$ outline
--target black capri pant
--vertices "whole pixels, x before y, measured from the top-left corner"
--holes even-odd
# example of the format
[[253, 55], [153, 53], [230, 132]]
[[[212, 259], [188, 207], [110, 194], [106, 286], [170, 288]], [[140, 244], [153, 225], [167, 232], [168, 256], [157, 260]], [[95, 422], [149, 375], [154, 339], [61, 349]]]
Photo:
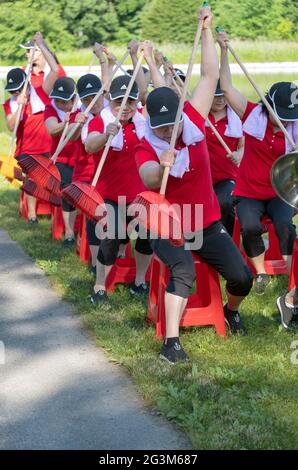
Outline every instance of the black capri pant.
[[262, 237], [264, 227], [261, 221], [266, 213], [272, 221], [274, 226], [275, 232], [279, 240], [280, 250], [282, 255], [291, 255], [296, 237], [296, 231], [292, 219], [294, 215], [294, 209], [277, 197], [269, 200], [256, 200], [244, 197], [237, 197], [237, 204], [236, 209], [241, 228], [243, 244], [246, 254], [251, 258], [256, 257], [265, 252], [265, 246]]
[[[118, 206], [116, 202], [109, 200], [105, 200], [106, 205], [112, 209], [112, 216], [115, 229], [114, 236], [112, 237], [106, 237], [101, 240], [96, 236], [96, 224], [90, 220], [87, 221], [87, 236], [89, 245], [99, 246], [98, 256], [97, 258], [100, 263], [107, 266], [110, 266], [114, 264], [117, 258], [120, 244], [127, 244], [129, 240], [126, 229], [127, 224], [134, 218], [127, 215], [127, 207], [124, 208], [124, 219], [122, 225], [119, 219]], [[137, 237], [135, 245], [135, 249], [138, 253], [146, 255], [151, 255], [153, 252], [149, 242], [148, 238], [143, 238]], [[137, 226], [135, 230], [138, 230]]]
[[[227, 281], [226, 286], [227, 291], [232, 295], [237, 296], [246, 296], [250, 292], [253, 281], [253, 277], [252, 273], [229, 234], [225, 230], [221, 222], [216, 222], [203, 231], [203, 244], [201, 248], [195, 251], [200, 257], [200, 258], [211, 266]], [[165, 291], [184, 298], [188, 298], [195, 278], [195, 271], [193, 258], [191, 252], [184, 249], [184, 247], [174, 247], [168, 240], [160, 239], [155, 240], [150, 240], [151, 247], [158, 257], [167, 265], [170, 270], [170, 280]]]
[[[63, 189], [69, 185], [72, 181], [72, 179], [74, 168], [68, 165], [63, 163], [57, 162], [56, 165], [59, 172], [61, 176], [61, 184], [60, 188]], [[66, 212], [71, 212], [75, 211], [75, 207], [70, 204], [63, 198], [62, 199], [62, 210]]]
[[234, 203], [232, 194], [235, 185], [235, 181], [231, 180], [223, 180], [214, 185], [214, 190], [218, 199], [220, 207], [221, 213], [221, 220], [226, 229], [228, 233], [232, 236], [234, 227], [235, 215]]

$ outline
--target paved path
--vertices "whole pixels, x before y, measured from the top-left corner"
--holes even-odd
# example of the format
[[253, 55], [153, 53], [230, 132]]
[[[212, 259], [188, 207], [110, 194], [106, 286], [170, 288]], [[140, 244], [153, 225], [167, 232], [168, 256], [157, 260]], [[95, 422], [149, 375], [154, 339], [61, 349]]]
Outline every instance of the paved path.
[[0, 342], [0, 449], [83, 449], [106, 450], [151, 449], [162, 450], [191, 448], [187, 439], [165, 420], [155, 414], [143, 403], [130, 379], [122, 368], [109, 362], [102, 350], [97, 347], [82, 328], [79, 317], [74, 315], [69, 304], [62, 302], [51, 288], [45, 275], [4, 231], [0, 230], [0, 340], [5, 344], [5, 365]]

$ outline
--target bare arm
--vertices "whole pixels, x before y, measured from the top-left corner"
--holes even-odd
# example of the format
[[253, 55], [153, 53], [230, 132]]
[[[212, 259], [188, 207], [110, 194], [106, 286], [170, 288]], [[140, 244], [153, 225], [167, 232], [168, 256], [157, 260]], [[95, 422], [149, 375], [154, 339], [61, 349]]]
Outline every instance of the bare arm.
[[191, 97], [190, 102], [195, 109], [205, 118], [207, 118], [211, 108], [217, 83], [219, 78], [219, 64], [215, 45], [211, 29], [213, 17], [209, 7], [201, 7], [200, 12], [199, 21], [203, 20], [203, 26], [201, 40], [201, 78], [194, 90]]
[[167, 150], [161, 153], [160, 159], [160, 163], [153, 161], [149, 161], [144, 163], [139, 169], [139, 174], [145, 186], [150, 189], [156, 189], [160, 188], [162, 180], [164, 169], [166, 167], [170, 167], [174, 164], [176, 152], [175, 150], [173, 151]]
[[57, 63], [54, 57], [48, 48], [45, 41], [42, 36], [41, 33], [37, 32], [34, 37], [34, 39], [43, 54], [46, 61], [51, 69], [44, 82], [42, 86], [43, 89], [46, 94], [49, 95], [53, 88], [54, 84], [57, 79], [59, 75], [59, 68]]
[[232, 78], [229, 64], [228, 53], [228, 41], [229, 43], [228, 35], [224, 32], [217, 32], [217, 40], [220, 46], [221, 50], [220, 78], [221, 88], [229, 104], [240, 118], [242, 119], [244, 115], [245, 111], [247, 107], [247, 100], [238, 90], [233, 87], [232, 82]]
[[147, 64], [149, 68], [153, 85], [155, 88], [167, 86], [164, 78], [153, 58], [153, 46], [151, 42], [146, 40], [142, 42], [140, 47], [141, 49], [144, 53], [144, 57]]
[[[139, 100], [143, 103], [141, 104], [145, 105], [147, 96], [147, 86], [144, 72], [142, 68], [141, 66], [136, 77], [136, 82], [138, 86], [139, 92]], [[134, 40], [133, 40], [129, 42], [128, 47], [130, 54], [134, 70], [138, 62], [138, 58], [137, 54], [139, 46], [139, 45], [138, 41]]]
[[58, 120], [57, 118], [53, 116], [54, 117], [49, 117], [49, 118], [45, 120], [45, 124], [48, 131], [51, 136], [54, 137], [61, 135], [68, 119], [67, 117], [63, 122], [58, 122]]
[[87, 153], [94, 153], [100, 151], [106, 144], [110, 135], [116, 136], [119, 131], [119, 126], [113, 123], [109, 123], [107, 127], [105, 133], [102, 133], [95, 131], [89, 133], [85, 143], [85, 149]]

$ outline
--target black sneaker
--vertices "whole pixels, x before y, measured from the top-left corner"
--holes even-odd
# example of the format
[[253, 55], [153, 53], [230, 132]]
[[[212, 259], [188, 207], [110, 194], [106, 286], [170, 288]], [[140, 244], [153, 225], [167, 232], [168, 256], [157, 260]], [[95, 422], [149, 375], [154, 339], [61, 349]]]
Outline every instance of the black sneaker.
[[63, 242], [63, 247], [66, 248], [72, 248], [74, 246], [75, 242], [75, 240], [71, 237], [67, 237]]
[[104, 302], [106, 302], [108, 301], [108, 297], [106, 291], [104, 290], [100, 290], [96, 293], [93, 293], [91, 296], [91, 303], [95, 306], [96, 306]]
[[[281, 318], [281, 322], [282, 326], [286, 329], [290, 328], [291, 324], [296, 323], [296, 318], [294, 318], [298, 316], [294, 314], [296, 309], [293, 306], [292, 308], [287, 306], [286, 303], [285, 298], [286, 300], [286, 294], [281, 296], [277, 299], [277, 306], [279, 310]], [[298, 320], [297, 323], [298, 325]]]
[[160, 353], [160, 359], [167, 361], [168, 363], [173, 365], [179, 362], [186, 362], [190, 360], [181, 345], [179, 341], [175, 341], [171, 346], [168, 346], [164, 344]]
[[147, 295], [149, 290], [148, 287], [149, 286], [145, 283], [144, 283], [137, 286], [135, 284], [131, 284], [129, 289], [131, 294], [139, 296], [143, 295]]
[[255, 283], [255, 293], [259, 295], [265, 294], [264, 293], [265, 291], [270, 282], [271, 279], [269, 275], [265, 273], [263, 273], [257, 275]]
[[232, 335], [240, 334], [245, 335], [247, 334], [246, 328], [245, 328], [242, 320], [238, 311], [232, 311], [228, 310], [227, 303], [224, 307], [224, 310], [225, 322]]
[[28, 224], [30, 225], [34, 225], [38, 224], [38, 220], [37, 217], [33, 217], [29, 219], [28, 220]]

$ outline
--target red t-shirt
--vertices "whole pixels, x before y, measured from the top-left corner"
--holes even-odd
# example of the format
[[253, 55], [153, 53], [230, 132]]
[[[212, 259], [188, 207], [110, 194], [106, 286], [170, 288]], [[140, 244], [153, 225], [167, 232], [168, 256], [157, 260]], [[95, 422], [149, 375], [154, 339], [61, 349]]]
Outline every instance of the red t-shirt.
[[[284, 154], [286, 149], [285, 138], [281, 131], [274, 133], [272, 124], [269, 119], [264, 139], [261, 141], [245, 132], [245, 146], [243, 158], [240, 165], [238, 176], [233, 194], [237, 196], [242, 196], [258, 200], [265, 200], [275, 198], [276, 194], [272, 186], [270, 176], [270, 172], [273, 164], [280, 156]], [[249, 115], [257, 105], [249, 101], [243, 119], [243, 123], [247, 119]]]
[[[27, 104], [24, 106], [21, 119], [17, 130], [15, 157], [19, 156], [23, 154], [41, 154], [50, 152], [52, 141], [44, 122], [44, 110], [33, 115], [30, 100], [28, 100]], [[49, 102], [49, 99], [41, 86], [35, 91], [46, 106]], [[12, 114], [10, 103], [10, 98], [4, 104], [4, 110], [6, 115]]]
[[[220, 219], [220, 210], [218, 201], [212, 186], [212, 182], [209, 156], [206, 141], [205, 139], [188, 147], [190, 160], [189, 171], [185, 172], [182, 178], [177, 178], [170, 175], [168, 181], [166, 192], [166, 199], [172, 204], [178, 204], [181, 209], [181, 214], [185, 232], [200, 230], [207, 227]], [[150, 143], [144, 137], [137, 147], [135, 153], [136, 162], [139, 169], [147, 161], [155, 161], [159, 163], [159, 159]], [[193, 107], [189, 102], [185, 102], [184, 111], [194, 124], [205, 134], [205, 120]], [[203, 205], [203, 228], [201, 225], [200, 220], [196, 221], [196, 205]], [[182, 208], [185, 203], [191, 206], [191, 220], [189, 221], [186, 208]], [[175, 148], [179, 150], [185, 146], [181, 136]]]
[[[108, 199], [117, 202], [119, 196], [125, 196], [128, 204], [132, 202], [138, 193], [144, 191], [145, 189], [138, 172], [134, 156], [135, 147], [140, 142], [136, 134], [134, 123], [130, 122], [122, 126], [123, 134], [123, 150], [117, 151], [112, 148], [109, 151], [96, 187], [99, 192], [104, 199]], [[103, 124], [101, 117], [95, 116], [89, 125], [88, 133], [95, 132], [104, 133], [102, 128]], [[103, 150], [95, 154], [96, 162], [96, 167], [100, 159]]]
[[[72, 180], [74, 182], [86, 182], [91, 183], [95, 172], [96, 167], [96, 163], [95, 159], [94, 154], [89, 154], [85, 151], [85, 147], [80, 136], [77, 141], [77, 157], [74, 166], [74, 170]], [[71, 115], [70, 122], [75, 122], [75, 116], [80, 111], [77, 111]], [[103, 122], [100, 117], [101, 124], [100, 125], [101, 133], [105, 132], [104, 131], [104, 126]], [[88, 129], [87, 133], [89, 133], [89, 127], [92, 120], [88, 123]]]
[[[31, 74], [30, 81], [30, 82], [34, 88], [37, 88], [43, 85], [44, 80], [45, 76], [45, 72], [44, 71], [40, 71], [39, 74], [35, 74], [34, 70], [33, 69]], [[60, 64], [58, 64], [59, 72], [58, 78], [66, 76], [66, 74], [63, 68]], [[23, 70], [26, 70], [26, 67], [28, 66], [23, 66]]]
[[[60, 153], [57, 159], [57, 162], [66, 164], [72, 167], [74, 166], [77, 159], [78, 144], [77, 141], [69, 141]], [[51, 105], [47, 105], [44, 112], [44, 121], [51, 117], [55, 117], [58, 121], [58, 124], [62, 122], [55, 108]], [[51, 136], [52, 141], [51, 152], [52, 156], [55, 152], [59, 143], [61, 135], [56, 136]]]
[[[213, 132], [211, 128], [206, 126], [206, 135], [207, 145], [210, 157], [210, 161], [213, 184], [214, 185], [223, 180], [236, 180], [238, 173], [238, 167], [228, 158], [225, 150]], [[214, 116], [210, 113], [208, 117], [209, 121], [213, 124], [232, 152], [237, 150], [239, 141], [239, 139], [225, 136], [226, 129], [228, 125], [228, 120], [227, 115], [215, 123]]]

